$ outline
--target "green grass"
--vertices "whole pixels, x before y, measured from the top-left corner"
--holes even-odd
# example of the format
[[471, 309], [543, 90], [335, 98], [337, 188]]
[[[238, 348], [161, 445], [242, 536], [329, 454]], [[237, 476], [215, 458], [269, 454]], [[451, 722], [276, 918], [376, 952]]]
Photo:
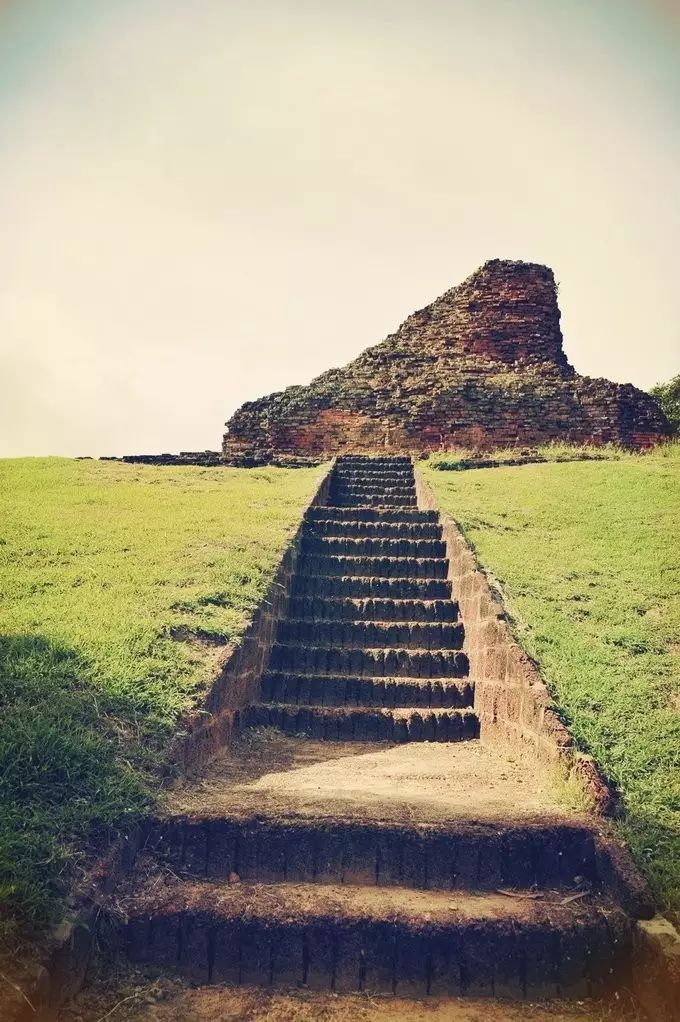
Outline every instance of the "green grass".
[[618, 784], [626, 811], [622, 829], [663, 907], [680, 910], [680, 578], [680, 445], [674, 444], [642, 456], [629, 456], [613, 461], [534, 465], [447, 473], [426, 462], [424, 470], [442, 506], [453, 515], [504, 592], [518, 638], [537, 661], [580, 747], [594, 755], [608, 776]]
[[64, 894], [73, 883], [87, 849], [101, 835], [136, 818], [150, 802], [154, 775], [181, 713], [193, 703], [215, 666], [215, 646], [203, 641], [175, 641], [170, 631], [214, 637], [229, 643], [237, 639], [271, 579], [281, 553], [324, 469], [172, 469], [59, 459], [0, 460], [0, 926], [0, 938], [35, 933], [59, 917]]

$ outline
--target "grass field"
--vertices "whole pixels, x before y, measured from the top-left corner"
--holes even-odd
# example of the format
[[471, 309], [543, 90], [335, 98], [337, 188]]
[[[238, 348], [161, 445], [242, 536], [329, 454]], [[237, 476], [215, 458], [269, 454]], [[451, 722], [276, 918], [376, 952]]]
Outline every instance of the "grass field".
[[0, 460], [0, 931], [16, 940], [16, 920], [38, 929], [58, 916], [61, 896], [78, 867], [78, 850], [103, 829], [122, 826], [149, 802], [151, 771], [179, 716], [209, 676], [216, 648], [205, 643], [174, 641], [169, 632], [178, 626], [231, 641], [237, 638], [271, 578], [283, 548], [324, 470], [158, 468], [62, 459]]
[[481, 469], [464, 472], [440, 471], [431, 462], [424, 469], [441, 505], [456, 518], [484, 565], [502, 587], [520, 641], [536, 659], [580, 746], [593, 754], [620, 789], [627, 813], [622, 828], [663, 906], [680, 911], [680, 447], [675, 444], [643, 456], [624, 456], [620, 460]]

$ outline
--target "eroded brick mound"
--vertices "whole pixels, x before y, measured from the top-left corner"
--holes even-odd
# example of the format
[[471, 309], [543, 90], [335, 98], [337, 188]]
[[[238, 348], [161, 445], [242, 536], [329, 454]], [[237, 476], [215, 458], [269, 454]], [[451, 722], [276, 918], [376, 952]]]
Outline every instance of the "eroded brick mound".
[[671, 428], [655, 400], [633, 386], [579, 376], [564, 355], [555, 281], [550, 268], [532, 263], [492, 260], [424, 309], [410, 315], [399, 330], [343, 368], [327, 371], [307, 386], [296, 386], [243, 405], [228, 422], [222, 451], [229, 460], [268, 460], [282, 454], [313, 456], [380, 449], [417, 453], [463, 446], [482, 449], [559, 440], [577, 443], [618, 443], [640, 449], [667, 438]]

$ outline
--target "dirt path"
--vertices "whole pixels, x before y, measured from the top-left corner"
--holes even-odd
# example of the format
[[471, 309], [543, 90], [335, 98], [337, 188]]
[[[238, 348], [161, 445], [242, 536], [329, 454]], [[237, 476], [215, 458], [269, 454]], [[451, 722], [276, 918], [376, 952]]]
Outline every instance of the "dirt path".
[[145, 982], [143, 977], [129, 973], [125, 976], [114, 976], [114, 986], [102, 979], [60, 1016], [60, 1022], [148, 1022], [637, 1022], [639, 1017], [630, 1004], [607, 1002], [548, 1001], [515, 1003], [473, 999], [417, 1001], [375, 994], [331, 995], [306, 991], [272, 992], [227, 986], [186, 989], [179, 982], [166, 979]]
[[172, 815], [199, 813], [210, 818], [230, 814], [268, 814], [418, 822], [422, 823], [470, 818], [472, 806], [474, 819], [524, 820], [568, 815], [549, 776], [523, 762], [499, 755], [477, 741], [461, 743], [413, 743], [396, 746], [374, 743], [349, 743], [300, 740], [265, 729], [247, 733], [231, 750], [206, 768], [203, 774], [170, 790], [165, 804]]

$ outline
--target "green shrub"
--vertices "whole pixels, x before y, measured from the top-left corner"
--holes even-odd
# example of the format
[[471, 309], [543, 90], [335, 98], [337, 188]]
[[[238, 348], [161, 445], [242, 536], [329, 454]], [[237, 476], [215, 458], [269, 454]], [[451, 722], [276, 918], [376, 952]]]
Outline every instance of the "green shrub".
[[680, 432], [680, 373], [664, 384], [660, 383], [651, 388], [650, 393], [653, 397], [657, 399], [676, 434]]

